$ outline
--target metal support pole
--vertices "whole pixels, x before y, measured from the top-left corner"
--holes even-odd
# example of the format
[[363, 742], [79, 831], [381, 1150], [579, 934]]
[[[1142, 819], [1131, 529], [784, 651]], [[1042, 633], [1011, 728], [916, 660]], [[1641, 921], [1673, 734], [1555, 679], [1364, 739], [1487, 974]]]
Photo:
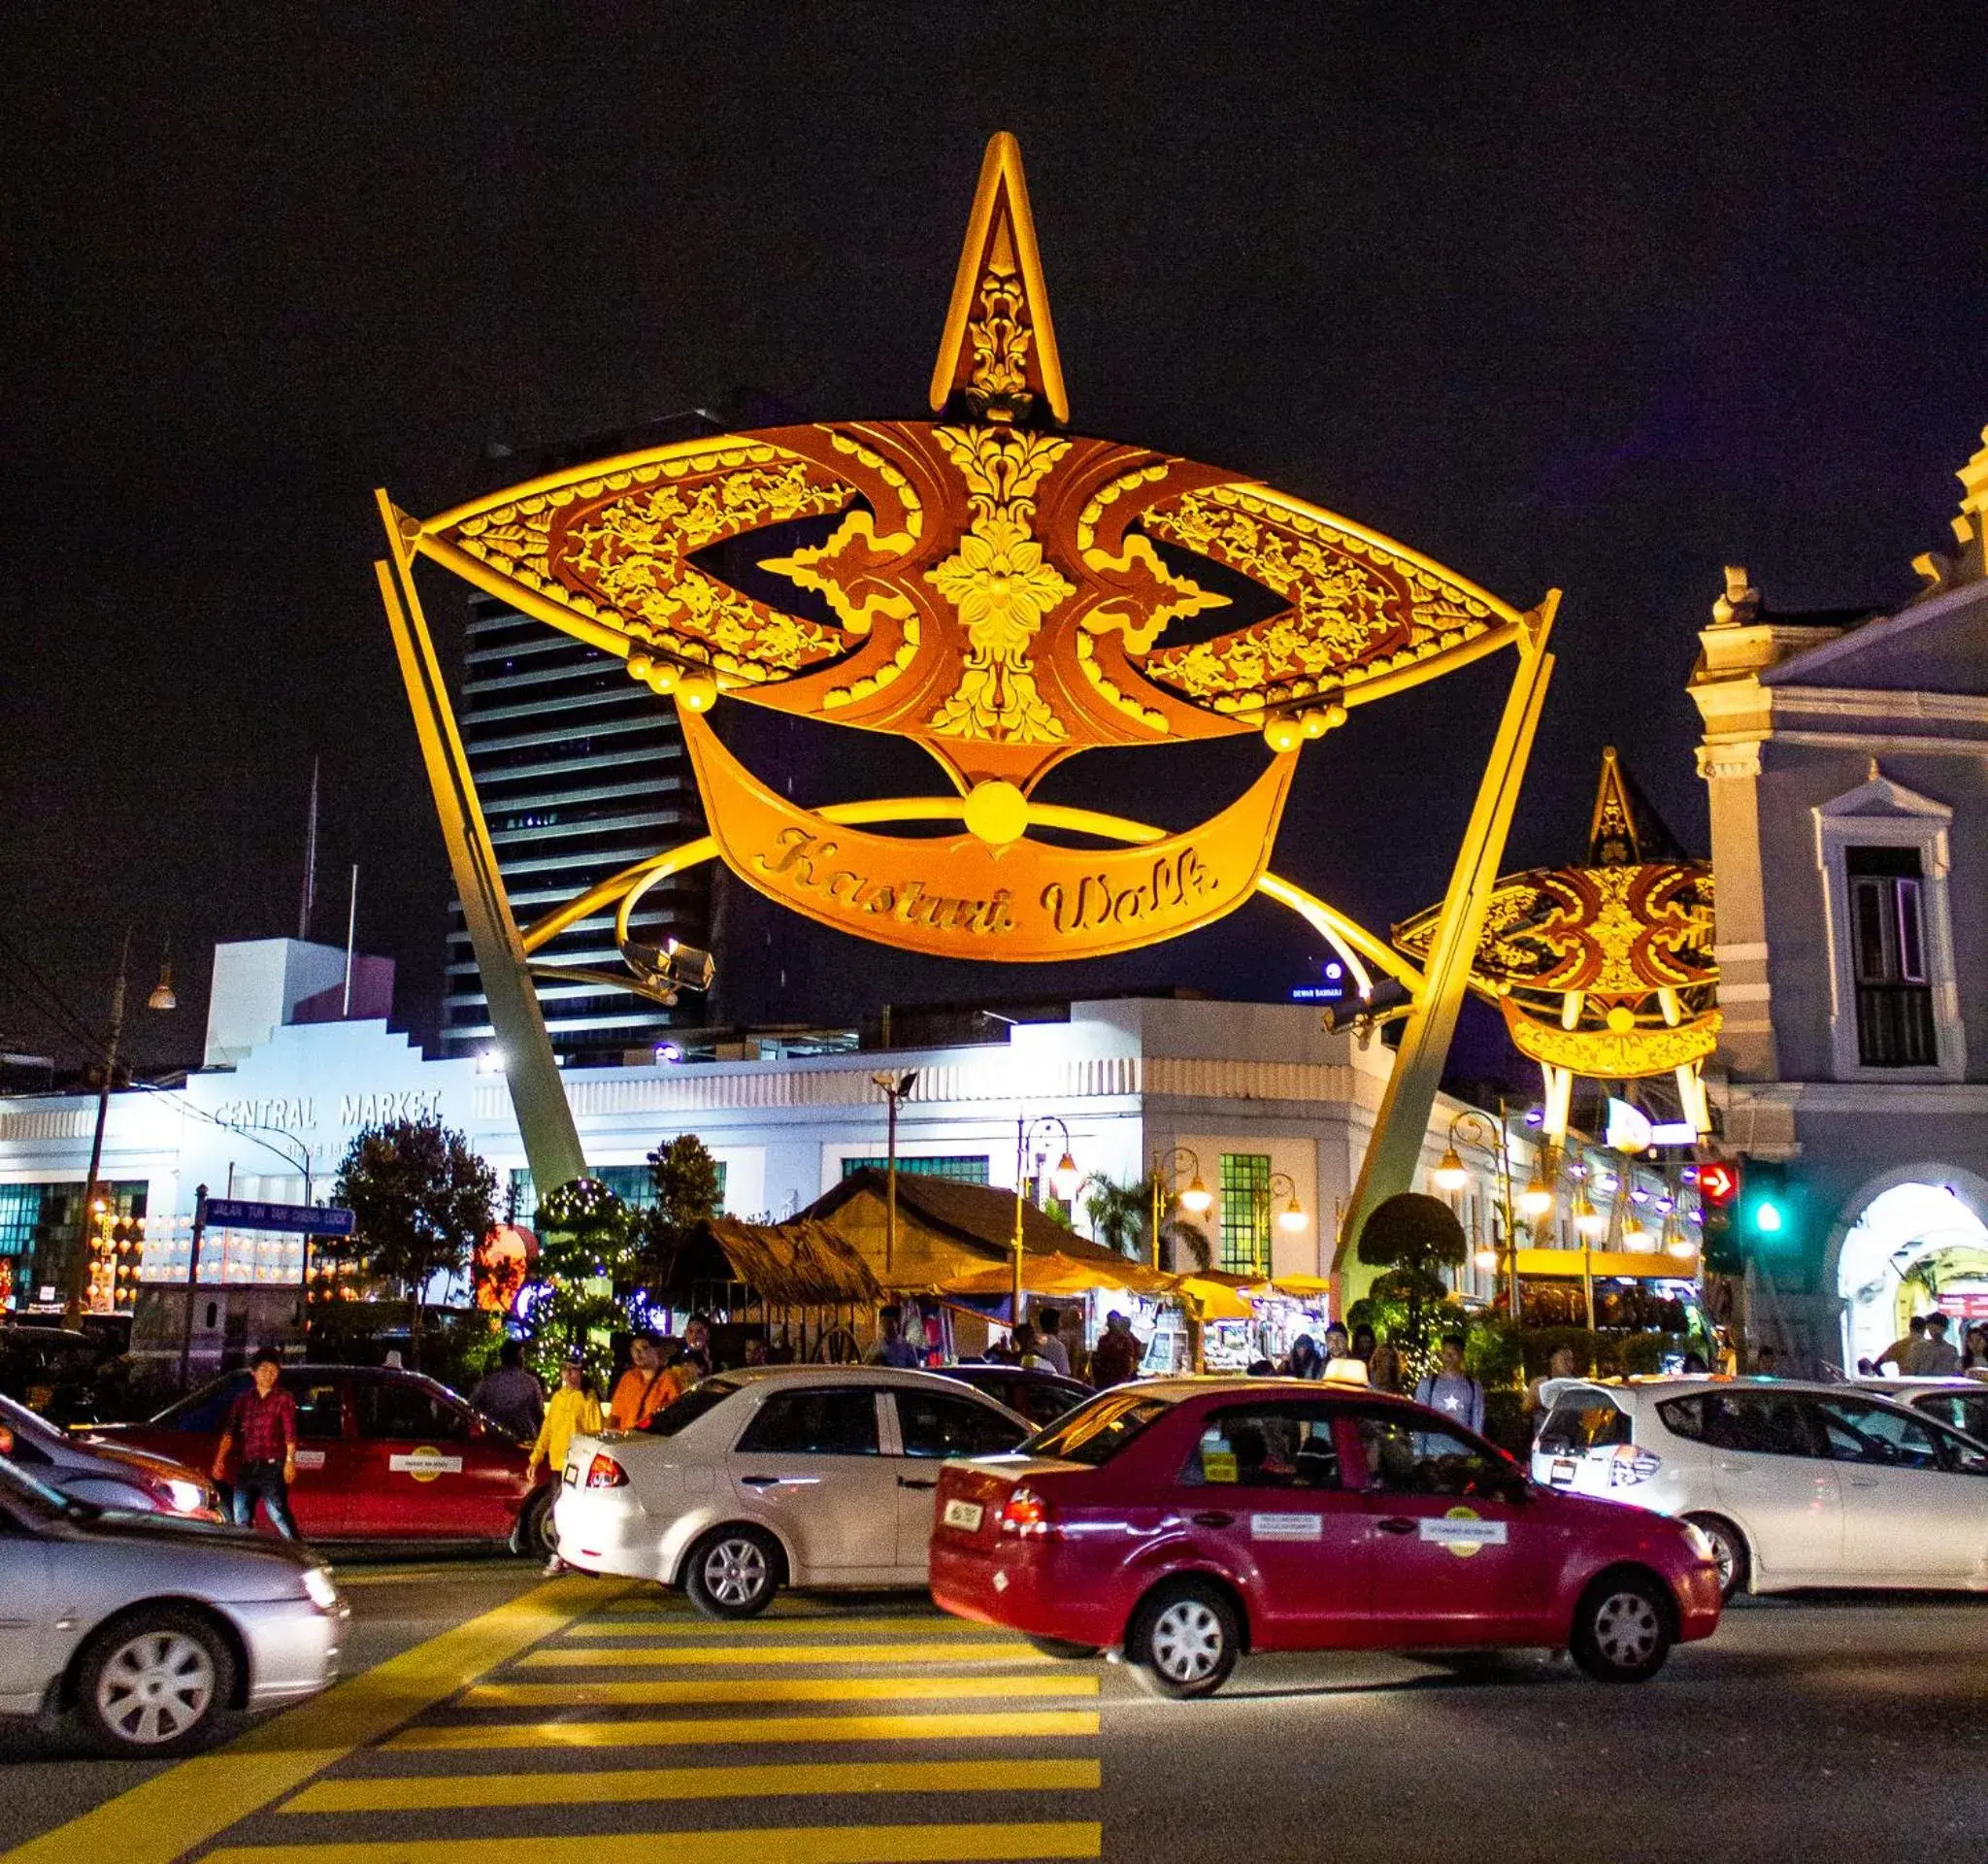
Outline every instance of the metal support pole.
[[898, 1203], [897, 1130], [899, 1098], [895, 1089], [887, 1089], [887, 1196], [885, 1262], [886, 1274], [893, 1274], [898, 1223]]
[[179, 1389], [183, 1394], [187, 1387], [190, 1375], [190, 1359], [197, 1296], [197, 1274], [200, 1251], [205, 1229], [208, 1187], [202, 1183], [196, 1187], [196, 1206], [190, 1237], [186, 1288], [186, 1315], [180, 1359]]
[[1026, 1136], [1026, 1115], [1018, 1115], [1015, 1177], [1015, 1193], [1012, 1239], [1012, 1275], [1011, 1315], [1011, 1330], [1019, 1325], [1021, 1317], [1024, 1238], [1023, 1196], [1023, 1178]]
[[1413, 1188], [1432, 1113], [1554, 663], [1545, 649], [1559, 596], [1553, 590], [1528, 617], [1518, 639], [1518, 664], [1439, 917], [1422, 983], [1418, 988], [1335, 1252], [1335, 1274], [1347, 1273], [1361, 1229], [1374, 1210], [1389, 1196]]
[[583, 1152], [544, 1020], [433, 645], [419, 606], [402, 516], [381, 493], [378, 499], [393, 563], [377, 562], [376, 571], [471, 942], [486, 996], [524, 1146], [540, 1194], [585, 1175]]

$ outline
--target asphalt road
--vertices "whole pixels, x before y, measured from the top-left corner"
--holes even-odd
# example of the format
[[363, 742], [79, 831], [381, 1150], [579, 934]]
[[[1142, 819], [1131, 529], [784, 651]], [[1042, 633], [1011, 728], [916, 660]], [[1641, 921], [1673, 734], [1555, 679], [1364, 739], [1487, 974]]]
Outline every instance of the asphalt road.
[[1741, 1603], [1710, 1643], [1681, 1649], [1653, 1684], [1606, 1689], [1546, 1657], [1254, 1659], [1209, 1703], [1150, 1700], [1117, 1665], [1051, 1662], [1000, 1634], [940, 1618], [916, 1598], [785, 1599], [753, 1625], [713, 1625], [653, 1590], [570, 1579], [544, 1585], [519, 1562], [352, 1570], [351, 1681], [332, 1694], [252, 1727], [232, 1747], [175, 1768], [102, 1763], [41, 1732], [0, 1733], [0, 1847], [32, 1843], [18, 1864], [162, 1864], [181, 1855], [235, 1864], [486, 1864], [514, 1853], [543, 1864], [855, 1863], [860, 1860], [1192, 1855], [1200, 1859], [1802, 1859], [1915, 1860], [1988, 1852], [1988, 1601], [1831, 1598]]

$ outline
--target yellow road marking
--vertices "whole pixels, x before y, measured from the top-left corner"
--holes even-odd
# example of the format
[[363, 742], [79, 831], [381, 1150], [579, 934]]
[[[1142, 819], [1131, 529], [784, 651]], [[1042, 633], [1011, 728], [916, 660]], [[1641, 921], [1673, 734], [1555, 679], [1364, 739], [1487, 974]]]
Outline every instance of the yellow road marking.
[[719, 1646], [664, 1646], [590, 1648], [569, 1647], [534, 1651], [521, 1660], [526, 1666], [581, 1667], [635, 1665], [649, 1667], [681, 1667], [707, 1665], [954, 1663], [978, 1658], [1030, 1662], [1053, 1661], [1020, 1641], [1004, 1640], [997, 1642], [828, 1644]]
[[76, 1864], [79, 1858], [114, 1857], [121, 1864], [169, 1864], [365, 1745], [460, 1690], [464, 1678], [484, 1674], [602, 1602], [597, 1583], [562, 1579], [537, 1586], [518, 1598], [442, 1633], [272, 1720], [215, 1752], [181, 1763], [68, 1823], [5, 1854], [0, 1864]]
[[861, 1715], [785, 1715], [750, 1718], [712, 1717], [524, 1724], [454, 1724], [407, 1728], [382, 1745], [393, 1750], [460, 1750], [875, 1741], [1098, 1735], [1100, 1718], [1098, 1712], [1061, 1710]]
[[[521, 1845], [538, 1864], [652, 1864], [660, 1854], [676, 1864], [734, 1864], [743, 1855], [766, 1864], [948, 1864], [952, 1861], [1097, 1857], [1101, 1848], [1102, 1825], [1089, 1820], [1035, 1823], [804, 1827], [530, 1838]], [[480, 1838], [421, 1841], [400, 1839], [336, 1844], [285, 1844], [221, 1848], [208, 1854], [207, 1864], [488, 1864], [494, 1841]]]
[[864, 1633], [915, 1631], [927, 1634], [985, 1634], [985, 1627], [971, 1621], [939, 1614], [868, 1616], [857, 1614], [770, 1614], [754, 1619], [725, 1622], [658, 1608], [644, 1616], [624, 1612], [590, 1618], [572, 1627], [564, 1634], [569, 1640], [589, 1637], [648, 1637], [679, 1634], [725, 1637], [763, 1635], [812, 1635], [817, 1632], [847, 1631]]
[[857, 1678], [783, 1678], [619, 1680], [596, 1682], [495, 1682], [471, 1687], [460, 1699], [469, 1708], [649, 1705], [703, 1702], [717, 1703], [913, 1700], [960, 1697], [1097, 1696], [1099, 1678], [1083, 1674], [958, 1677]]
[[286, 1814], [337, 1814], [433, 1811], [483, 1807], [580, 1805], [787, 1795], [1052, 1790], [1094, 1790], [1101, 1787], [1101, 1763], [1095, 1759], [815, 1763], [454, 1776], [383, 1777], [323, 1781], [311, 1784], [280, 1809]]

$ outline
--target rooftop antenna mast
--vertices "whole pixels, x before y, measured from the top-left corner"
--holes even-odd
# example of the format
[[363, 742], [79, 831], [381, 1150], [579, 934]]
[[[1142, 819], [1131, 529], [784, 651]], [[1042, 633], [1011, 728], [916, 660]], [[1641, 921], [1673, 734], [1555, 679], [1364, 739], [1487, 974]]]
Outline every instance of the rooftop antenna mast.
[[300, 942], [308, 942], [315, 904], [319, 795], [319, 758], [314, 757], [307, 824], [307, 832], [297, 937]]

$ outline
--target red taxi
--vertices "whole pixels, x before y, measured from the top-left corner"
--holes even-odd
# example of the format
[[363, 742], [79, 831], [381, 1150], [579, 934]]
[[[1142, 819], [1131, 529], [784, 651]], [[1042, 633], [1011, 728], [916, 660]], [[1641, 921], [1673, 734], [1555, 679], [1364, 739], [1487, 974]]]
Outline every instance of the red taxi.
[[[547, 1550], [553, 1482], [527, 1481], [528, 1450], [450, 1389], [421, 1375], [400, 1369], [302, 1365], [283, 1368], [281, 1382], [296, 1401], [298, 1421], [297, 1476], [289, 1496], [299, 1532], [307, 1540], [506, 1542], [522, 1553]], [[116, 1445], [143, 1448], [208, 1473], [232, 1403], [252, 1381], [247, 1370], [214, 1380], [143, 1424], [102, 1427], [94, 1435]]]
[[1421, 1406], [1356, 1387], [1280, 1381], [1174, 1380], [1127, 1386], [1100, 1395], [1006, 1456], [947, 1462], [941, 1476], [930, 1558], [931, 1595], [949, 1614], [1020, 1631], [1052, 1655], [1080, 1656], [1119, 1648], [1143, 1680], [1167, 1695], [1201, 1696], [1217, 1689], [1244, 1650], [1524, 1646], [1568, 1648], [1590, 1677], [1640, 1681], [1660, 1670], [1673, 1643], [1708, 1637], [1718, 1625], [1722, 1596], [1712, 1549], [1697, 1528], [1647, 1512], [1539, 1489], [1506, 1453]]

